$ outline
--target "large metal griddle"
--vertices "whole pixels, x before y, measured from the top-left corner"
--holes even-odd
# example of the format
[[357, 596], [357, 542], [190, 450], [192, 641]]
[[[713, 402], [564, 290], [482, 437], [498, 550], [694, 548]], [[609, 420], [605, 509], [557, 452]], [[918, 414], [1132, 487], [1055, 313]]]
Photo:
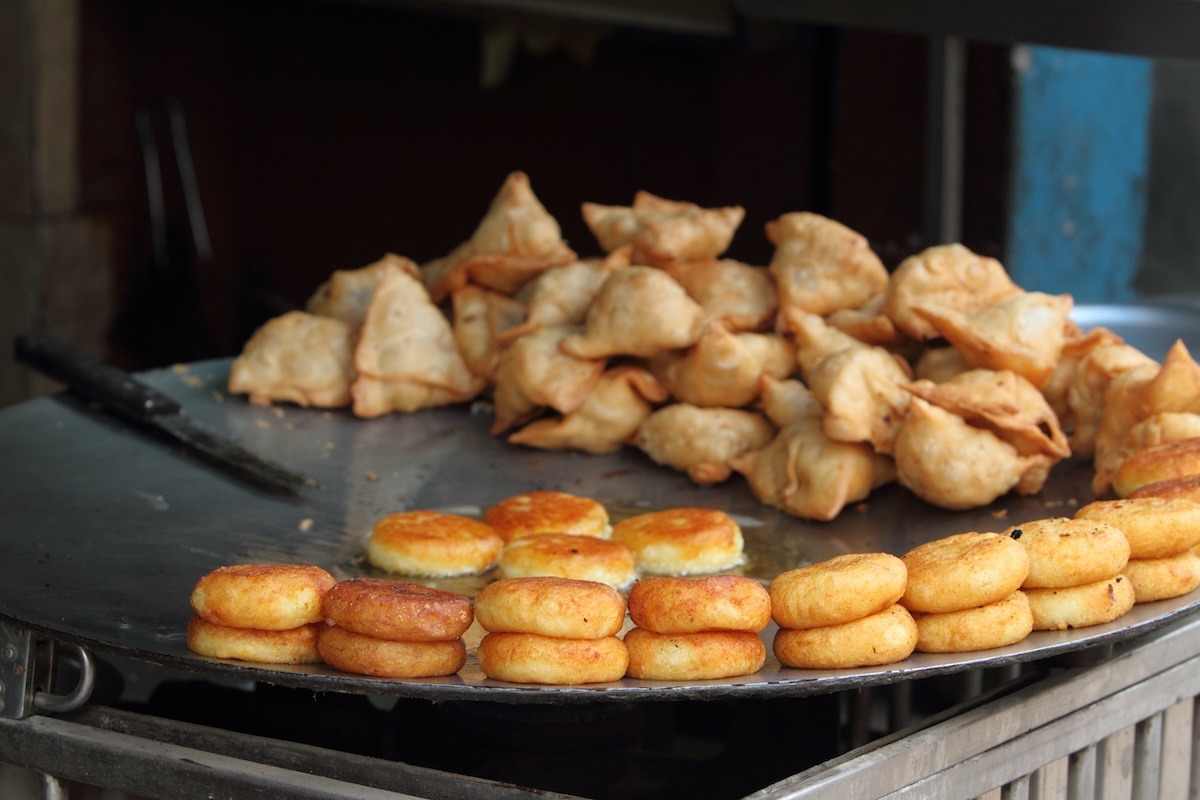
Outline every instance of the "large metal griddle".
[[[771, 655], [759, 673], [730, 680], [676, 683], [631, 680], [579, 687], [522, 686], [491, 681], [482, 674], [472, 652], [483, 632], [474, 625], [467, 635], [470, 654], [464, 671], [452, 678], [394, 681], [342, 673], [323, 666], [264, 666], [198, 657], [185, 646], [189, 591], [200, 576], [221, 565], [251, 560], [318, 564], [339, 577], [376, 574], [362, 557], [362, 543], [375, 519], [394, 511], [424, 507], [475, 515], [503, 497], [540, 487], [588, 495], [605, 503], [614, 519], [649, 509], [695, 505], [724, 509], [742, 522], [749, 560], [739, 572], [766, 582], [781, 571], [847, 552], [883, 551], [899, 554], [924, 541], [965, 530], [998, 530], [1029, 519], [1068, 515], [1091, 498], [1089, 464], [1079, 460], [1059, 464], [1040, 496], [1006, 496], [987, 508], [955, 513], [928, 505], [898, 486], [885, 487], [827, 524], [794, 518], [760, 504], [739, 476], [720, 486], [696, 487], [683, 475], [656, 465], [635, 449], [604, 456], [518, 448], [488, 434], [489, 411], [462, 406], [361, 421], [347, 412], [252, 406], [225, 391], [228, 361], [212, 361], [146, 373], [143, 380], [181, 402], [191, 415], [273, 459], [312, 474], [321, 486], [289, 499], [246, 486], [109, 417], [68, 392], [0, 410], [0, 618], [68, 644], [210, 675], [320, 690], [437, 699], [473, 699], [506, 702], [619, 701], [816, 694], [1071, 654], [1076, 658], [1102, 657], [1111, 646], [1193, 613], [1200, 601], [1196, 595], [1137, 607], [1123, 619], [1107, 625], [1067, 632], [1036, 632], [1016, 646], [960, 655], [915, 654], [899, 664], [869, 669], [824, 671], [783, 668]], [[1177, 338], [1200, 343], [1200, 312], [1181, 306], [1078, 307], [1074, 317], [1085, 329], [1103, 324], [1158, 359]], [[430, 582], [472, 596], [490, 577]], [[773, 627], [763, 633], [769, 648]]]

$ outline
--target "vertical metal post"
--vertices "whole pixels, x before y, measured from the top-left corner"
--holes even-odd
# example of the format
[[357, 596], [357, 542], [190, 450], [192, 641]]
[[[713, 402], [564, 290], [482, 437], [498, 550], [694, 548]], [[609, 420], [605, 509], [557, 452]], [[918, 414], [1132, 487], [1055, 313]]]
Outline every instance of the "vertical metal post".
[[963, 180], [965, 152], [965, 95], [966, 41], [960, 37], [930, 37], [928, 49], [927, 82], [927, 105], [925, 147], [924, 233], [927, 246], [960, 241], [962, 233]]

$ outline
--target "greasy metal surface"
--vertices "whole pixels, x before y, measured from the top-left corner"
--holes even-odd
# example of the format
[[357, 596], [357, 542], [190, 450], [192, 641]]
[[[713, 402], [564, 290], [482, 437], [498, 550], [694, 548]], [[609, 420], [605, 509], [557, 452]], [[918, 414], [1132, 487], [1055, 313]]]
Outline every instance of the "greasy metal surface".
[[293, 494], [298, 487], [312, 484], [308, 477], [264, 459], [190, 419], [177, 401], [141, 382], [127, 373], [71, 346], [42, 331], [34, 330], [18, 335], [14, 352], [19, 360], [36, 368], [119, 417], [171, 437], [189, 451], [240, 478], [263, 488], [285, 494]]
[[[222, 564], [258, 560], [320, 564], [339, 577], [372, 573], [361, 558], [361, 544], [375, 518], [405, 508], [433, 508], [474, 513], [515, 492], [551, 487], [604, 501], [614, 518], [649, 508], [699, 505], [725, 509], [742, 521], [749, 559], [742, 572], [765, 582], [782, 570], [846, 552], [881, 550], [899, 554], [930, 538], [966, 530], [996, 530], [1030, 518], [1066, 514], [1091, 498], [1087, 463], [1060, 464], [1040, 497], [1006, 497], [988, 508], [956, 513], [928, 506], [897, 486], [883, 488], [830, 523], [815, 523], [784, 515], [760, 504], [737, 475], [721, 487], [695, 487], [684, 475], [656, 466], [634, 449], [604, 457], [512, 447], [486, 433], [490, 415], [458, 407], [363, 421], [342, 412], [253, 407], [223, 391], [228, 362], [208, 362], [146, 374], [146, 382], [182, 402], [190, 414], [263, 454], [311, 473], [321, 485], [295, 499], [249, 488], [63, 394], [0, 410], [0, 616], [68, 642], [196, 671], [316, 689], [436, 698], [544, 702], [811, 694], [1045, 657], [1106, 644], [1144, 632], [1195, 609], [1196, 597], [1140, 606], [1116, 624], [1063, 633], [1037, 633], [1011, 648], [954, 656], [917, 654], [899, 664], [869, 670], [807, 671], [782, 668], [773, 658], [755, 675], [725, 681], [673, 684], [628, 680], [609, 685], [567, 688], [505, 685], [485, 679], [472, 656], [460, 675], [446, 679], [387, 681], [339, 673], [324, 667], [265, 667], [195, 657], [185, 646], [189, 591], [200, 576]], [[1200, 315], [1187, 308], [1105, 308], [1081, 308], [1076, 317], [1086, 328], [1104, 323], [1158, 359], [1176, 337], [1200, 343]], [[439, 582], [445, 587], [473, 594], [481, 579]], [[475, 644], [482, 632], [473, 627], [467, 641]]]

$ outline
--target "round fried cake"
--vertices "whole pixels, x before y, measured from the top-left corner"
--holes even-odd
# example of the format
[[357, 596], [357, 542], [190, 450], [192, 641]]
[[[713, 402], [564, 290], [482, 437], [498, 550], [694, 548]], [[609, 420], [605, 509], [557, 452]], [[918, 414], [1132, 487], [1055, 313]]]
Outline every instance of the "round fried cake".
[[1143, 486], [1168, 480], [1200, 475], [1200, 437], [1192, 437], [1179, 440], [1160, 443], [1137, 450], [1123, 461], [1113, 474], [1112, 485], [1114, 493], [1119, 497], [1126, 497]]
[[709, 631], [734, 631], [757, 632], [765, 628], [771, 619], [771, 599], [767, 590], [760, 582], [741, 576], [717, 575], [692, 578], [663, 576], [642, 578], [632, 587], [628, 596], [628, 611], [634, 624], [648, 631], [661, 634], [682, 634]]
[[295, 628], [280, 630], [266, 630], [225, 626], [212, 623], [196, 615], [190, 620], [186, 634], [188, 648], [199, 655], [267, 664], [304, 664], [321, 662], [322, 658], [318, 648], [318, 631], [325, 625], [321, 623], [305, 624]]
[[380, 519], [374, 526], [366, 547], [368, 561], [374, 566], [387, 572], [417, 577], [446, 577], [479, 574], [495, 566], [504, 541], [487, 523], [465, 516], [425, 510], [392, 513]]
[[1024, 640], [1033, 629], [1033, 618], [1028, 599], [1023, 591], [1018, 590], [998, 601], [982, 606], [941, 613], [914, 614], [918, 632], [916, 650], [929, 653], [956, 653], [986, 650], [1015, 644]]
[[646, 574], [679, 576], [719, 572], [742, 563], [744, 559], [744, 542], [740, 526], [731, 516], [719, 510], [702, 508], [674, 508], [640, 514], [623, 519], [613, 526], [612, 538], [633, 550], [637, 559], [638, 569]]
[[640, 679], [684, 681], [721, 679], [751, 674], [759, 670], [765, 662], [766, 647], [759, 635], [753, 632], [725, 630], [670, 634], [656, 633], [636, 626], [624, 635], [629, 659], [627, 676]]
[[620, 638], [613, 636], [590, 639], [575, 639], [544, 636], [532, 633], [492, 632], [485, 635], [478, 646], [477, 654], [482, 671], [491, 679], [517, 683], [557, 685], [572, 685], [609, 682], [621, 679], [626, 673], [629, 661], [627, 648]]
[[445, 641], [460, 638], [474, 619], [472, 603], [469, 598], [439, 589], [395, 579], [357, 577], [338, 582], [325, 594], [324, 609], [327, 619], [346, 630], [381, 639], [408, 641]]
[[593, 499], [559, 491], [536, 490], [507, 497], [486, 510], [484, 520], [506, 541], [526, 536], [550, 533], [570, 534], [605, 538], [611, 533], [606, 507]]
[[1029, 557], [1029, 571], [1022, 588], [1037, 588], [1073, 587], [1107, 579], [1119, 574], [1128, 561], [1130, 549], [1128, 540], [1120, 529], [1108, 523], [1098, 520], [1059, 517], [1032, 521], [1008, 528], [1004, 533], [1024, 547]]
[[1126, 567], [1125, 573], [1133, 587], [1136, 603], [1144, 603], [1184, 596], [1200, 586], [1200, 555], [1190, 549], [1175, 555], [1152, 559], [1132, 559]]
[[1200, 503], [1176, 497], [1140, 497], [1111, 500], [1097, 500], [1082, 507], [1074, 514], [1076, 518], [1104, 521], [1120, 529], [1125, 535], [1130, 545], [1130, 559], [1155, 559], [1177, 554], [1200, 543]]
[[318, 646], [322, 657], [329, 665], [346, 672], [396, 679], [409, 679], [444, 676], [456, 673], [464, 666], [466, 658], [465, 641], [461, 638], [449, 640], [411, 642], [382, 639], [353, 632], [336, 625], [324, 625], [319, 633]]
[[809, 669], [843, 669], [876, 666], [899, 662], [911, 655], [918, 641], [917, 626], [910, 612], [898, 604], [894, 604], [870, 615], [839, 624], [803, 629], [780, 628], [773, 639], [773, 652], [784, 666]]
[[1081, 585], [1051, 588], [1024, 589], [1033, 618], [1033, 630], [1067, 630], [1107, 623], [1115, 620], [1127, 613], [1134, 605], [1135, 595], [1133, 583], [1123, 574]]
[[943, 613], [975, 608], [1000, 601], [1019, 589], [1028, 575], [1029, 559], [1026, 549], [1011, 537], [996, 533], [967, 532], [931, 541], [915, 547], [901, 558], [907, 569], [908, 581], [901, 601], [910, 611], [928, 613]]
[[552, 576], [605, 583], [616, 588], [626, 587], [634, 581], [636, 560], [633, 551], [621, 543], [593, 536], [559, 533], [542, 533], [509, 540], [502, 550], [498, 565], [500, 575], [506, 578]]
[[872, 615], [899, 601], [904, 594], [907, 583], [907, 569], [901, 558], [885, 553], [857, 553], [840, 555], [824, 561], [780, 573], [772, 580], [769, 590], [773, 618], [781, 628], [802, 629], [841, 624]]
[[314, 565], [292, 564], [251, 563], [222, 566], [201, 577], [194, 587], [190, 597], [190, 603], [197, 616], [216, 625], [264, 630], [288, 630], [323, 619], [322, 601], [325, 594], [335, 583], [335, 579], [325, 570]]
[[528, 633], [554, 638], [597, 639], [615, 635], [623, 626], [626, 607], [624, 598], [611, 586], [598, 582], [552, 577], [502, 578], [485, 586], [477, 595], [475, 601], [475, 615], [480, 625], [489, 632]]

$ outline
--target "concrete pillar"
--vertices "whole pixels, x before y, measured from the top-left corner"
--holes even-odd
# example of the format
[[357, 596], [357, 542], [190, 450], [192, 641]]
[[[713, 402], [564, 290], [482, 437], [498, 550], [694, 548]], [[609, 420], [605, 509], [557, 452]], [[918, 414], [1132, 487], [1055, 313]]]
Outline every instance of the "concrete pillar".
[[49, 390], [55, 386], [12, 359], [12, 338], [21, 331], [32, 327], [43, 328], [99, 356], [104, 350], [104, 337], [112, 312], [112, 273], [104, 228], [88, 218], [80, 206], [79, 140], [80, 0], [13, 0], [0, 4], [0, 407]]

